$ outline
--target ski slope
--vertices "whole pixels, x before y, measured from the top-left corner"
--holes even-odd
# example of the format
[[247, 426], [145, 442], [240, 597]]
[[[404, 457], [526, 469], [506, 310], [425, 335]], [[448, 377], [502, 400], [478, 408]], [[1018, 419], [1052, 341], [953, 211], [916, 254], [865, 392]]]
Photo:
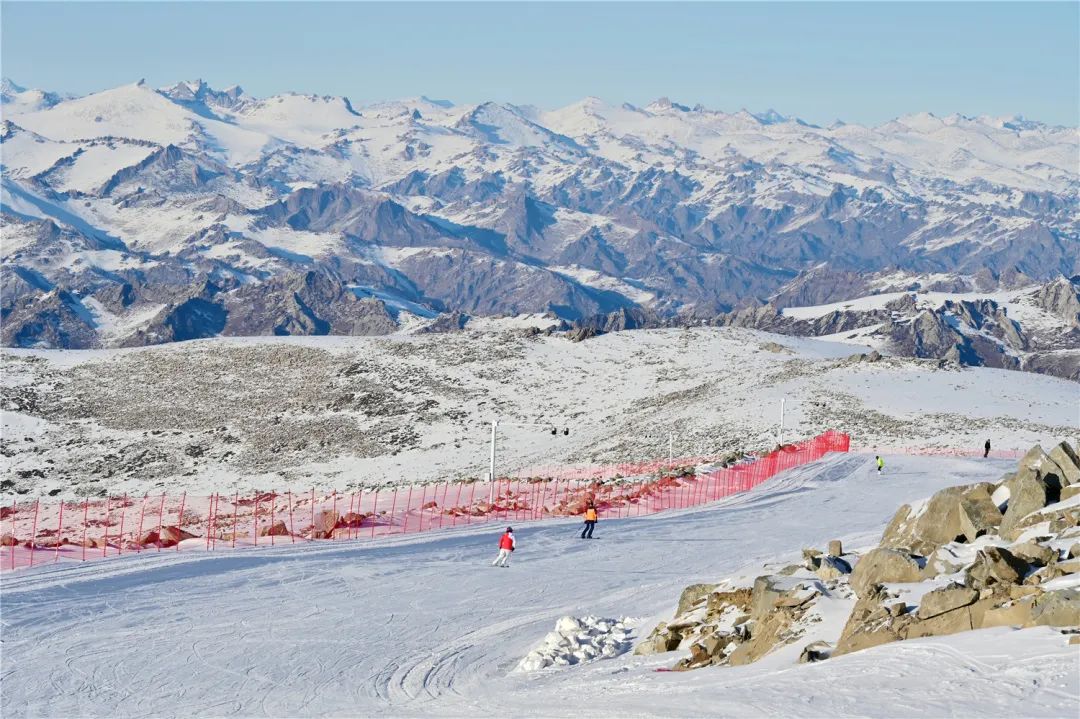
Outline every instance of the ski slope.
[[658, 675], [681, 654], [639, 657], [628, 654], [560, 670], [518, 674], [511, 670], [562, 615], [630, 616], [640, 635], [670, 616], [679, 593], [689, 582], [712, 581], [769, 560], [795, 559], [799, 549], [842, 537], [850, 547], [873, 543], [896, 506], [950, 484], [995, 479], [1011, 465], [1009, 461], [887, 456], [887, 475], [873, 475], [870, 456], [845, 453], [784, 473], [755, 490], [697, 510], [600, 523], [595, 541], [579, 540], [575, 521], [521, 527], [511, 568], [491, 568], [497, 534], [491, 527], [420, 535], [377, 543], [290, 546], [220, 554], [147, 554], [68, 567], [45, 567], [5, 576], [0, 594], [3, 604], [3, 716], [436, 716], [523, 715], [579, 716], [584, 701], [593, 714], [642, 716], [815, 714], [880, 716], [915, 713], [996, 716], [1075, 716], [1080, 707], [1080, 655], [1057, 632], [1041, 628], [1007, 637], [1005, 629], [890, 645], [808, 666], [765, 661], [752, 666]]

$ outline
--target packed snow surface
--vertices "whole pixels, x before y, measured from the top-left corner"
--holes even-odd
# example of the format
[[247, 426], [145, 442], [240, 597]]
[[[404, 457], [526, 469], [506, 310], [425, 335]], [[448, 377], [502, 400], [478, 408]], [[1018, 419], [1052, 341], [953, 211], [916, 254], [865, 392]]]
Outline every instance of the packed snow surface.
[[113, 717], [172, 716], [581, 716], [583, 705], [595, 716], [1076, 716], [1080, 709], [1080, 655], [1060, 632], [1046, 628], [1015, 631], [1006, 628], [891, 644], [806, 666], [781, 653], [749, 666], [660, 674], [684, 653], [643, 657], [626, 654], [551, 671], [514, 671], [561, 617], [638, 617], [642, 628], [670, 618], [681, 587], [753, 571], [764, 562], [794, 560], [801, 546], [820, 546], [834, 538], [853, 548], [875, 542], [896, 507], [948, 485], [995, 480], [1014, 465], [1011, 461], [887, 456], [885, 476], [875, 475], [869, 455], [836, 455], [780, 475], [757, 489], [706, 507], [644, 518], [603, 521], [592, 541], [577, 538], [578, 523], [568, 521], [518, 527], [518, 548], [510, 569], [491, 568], [499, 532], [487, 527], [395, 538], [377, 543], [290, 546], [213, 554], [162, 552], [71, 566], [39, 567], [3, 577], [3, 716]]

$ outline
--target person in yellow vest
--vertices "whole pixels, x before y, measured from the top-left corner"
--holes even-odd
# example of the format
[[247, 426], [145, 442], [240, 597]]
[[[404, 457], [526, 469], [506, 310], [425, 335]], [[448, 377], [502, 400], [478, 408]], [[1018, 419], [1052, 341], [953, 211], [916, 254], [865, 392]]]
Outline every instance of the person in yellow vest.
[[585, 539], [586, 538], [591, 539], [598, 517], [597, 511], [595, 505], [590, 501], [587, 506], [585, 512], [585, 516], [584, 527], [581, 534], [581, 538]]
[[875, 456], [876, 465], [878, 475], [882, 474], [884, 467], [884, 462], [883, 458], [879, 456]]

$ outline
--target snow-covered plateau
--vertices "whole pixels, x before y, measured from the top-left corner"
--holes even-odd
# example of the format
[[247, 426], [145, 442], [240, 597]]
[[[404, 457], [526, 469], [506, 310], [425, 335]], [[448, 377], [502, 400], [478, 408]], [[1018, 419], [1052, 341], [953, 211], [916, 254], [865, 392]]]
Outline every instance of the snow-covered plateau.
[[879, 356], [865, 346], [778, 335], [734, 327], [611, 332], [582, 342], [520, 326], [501, 330], [495, 324], [480, 332], [362, 337], [218, 338], [143, 348], [75, 351], [3, 350], [2, 445], [3, 492], [23, 497], [186, 492], [197, 494], [276, 488], [356, 489], [393, 483], [483, 477], [488, 469], [489, 421], [500, 420], [497, 473], [532, 467], [638, 461], [768, 449], [777, 443], [782, 398], [786, 439], [808, 438], [831, 428], [849, 433], [856, 447], [886, 451], [979, 450], [988, 438], [995, 449], [1022, 449], [1046, 438], [1074, 436], [1080, 384], [1048, 376], [986, 368], [964, 368], [955, 363]]

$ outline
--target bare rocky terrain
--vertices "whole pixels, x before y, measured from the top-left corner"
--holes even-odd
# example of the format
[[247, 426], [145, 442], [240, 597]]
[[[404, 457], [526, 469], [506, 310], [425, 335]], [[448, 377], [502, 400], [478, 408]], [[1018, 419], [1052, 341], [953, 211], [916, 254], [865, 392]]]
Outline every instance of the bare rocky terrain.
[[88, 494], [186, 489], [193, 492], [271, 486], [355, 487], [392, 482], [483, 476], [487, 468], [490, 419], [500, 419], [499, 473], [533, 466], [644, 460], [668, 456], [669, 440], [675, 456], [696, 456], [736, 449], [762, 449], [776, 444], [780, 397], [788, 398], [785, 439], [810, 436], [830, 427], [851, 433], [857, 447], [979, 447], [989, 437], [996, 448], [1019, 447], [1041, 438], [1070, 435], [1078, 387], [1070, 381], [1013, 372], [1006, 386], [1000, 370], [963, 368], [947, 361], [880, 357], [875, 353], [854, 354], [850, 346], [734, 328], [621, 331], [580, 342], [527, 330], [365, 338], [216, 339], [121, 350], [85, 351], [6, 350], [3, 355], [3, 478], [5, 494]]

